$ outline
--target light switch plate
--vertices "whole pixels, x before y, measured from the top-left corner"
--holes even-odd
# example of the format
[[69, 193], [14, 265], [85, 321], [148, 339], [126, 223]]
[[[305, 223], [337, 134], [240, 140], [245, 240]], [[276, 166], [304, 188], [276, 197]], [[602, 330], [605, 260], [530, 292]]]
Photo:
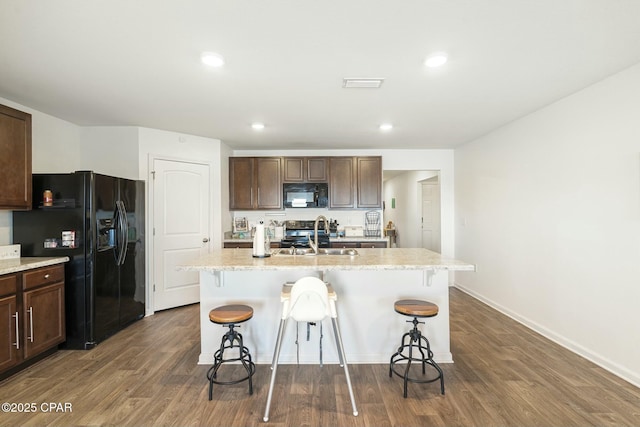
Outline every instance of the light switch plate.
[[13, 259], [20, 258], [21, 254], [21, 244], [16, 244], [14, 245], [10, 245], [0, 246], [0, 260]]

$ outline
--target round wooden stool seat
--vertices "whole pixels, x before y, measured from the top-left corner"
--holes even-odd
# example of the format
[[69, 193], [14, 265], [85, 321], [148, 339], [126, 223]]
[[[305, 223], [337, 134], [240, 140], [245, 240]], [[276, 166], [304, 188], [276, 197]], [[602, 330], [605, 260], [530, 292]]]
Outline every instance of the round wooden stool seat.
[[438, 315], [439, 308], [436, 304], [422, 300], [410, 299], [399, 300], [394, 303], [394, 308], [396, 312], [404, 315], [418, 317], [432, 317]]
[[210, 321], [219, 324], [227, 324], [243, 322], [252, 318], [253, 314], [253, 308], [246, 305], [235, 304], [222, 306], [212, 309], [209, 313], [209, 317]]

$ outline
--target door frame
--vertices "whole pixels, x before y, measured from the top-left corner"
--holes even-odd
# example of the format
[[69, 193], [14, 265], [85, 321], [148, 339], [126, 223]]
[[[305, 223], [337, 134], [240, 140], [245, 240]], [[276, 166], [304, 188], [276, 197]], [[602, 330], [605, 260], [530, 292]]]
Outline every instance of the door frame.
[[160, 160], [203, 165], [208, 166], [210, 171], [209, 182], [208, 212], [210, 237], [207, 246], [210, 253], [213, 239], [212, 237], [215, 233], [212, 207], [214, 190], [213, 185], [212, 172], [214, 166], [212, 162], [199, 159], [193, 159], [149, 153], [148, 157], [147, 174], [147, 205], [146, 213], [148, 211], [146, 233], [146, 242], [147, 248], [146, 255], [147, 266], [146, 301], [145, 316], [149, 316], [155, 314], [155, 309], [154, 292], [153, 287], [155, 283], [155, 251], [153, 237], [153, 232], [155, 225], [155, 215], [154, 208], [155, 204], [154, 195], [155, 190], [154, 171], [154, 161]]

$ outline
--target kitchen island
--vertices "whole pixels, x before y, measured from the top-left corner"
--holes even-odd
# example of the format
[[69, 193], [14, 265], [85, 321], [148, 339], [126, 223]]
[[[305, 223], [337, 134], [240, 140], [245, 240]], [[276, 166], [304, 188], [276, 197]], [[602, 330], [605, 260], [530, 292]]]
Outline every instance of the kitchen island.
[[[279, 255], [277, 248], [268, 258], [253, 258], [251, 249], [220, 249], [180, 267], [183, 271], [199, 271], [200, 279], [201, 364], [212, 364], [214, 352], [219, 348], [223, 327], [210, 323], [208, 312], [220, 304], [243, 303], [253, 306], [254, 318], [242, 324], [240, 330], [257, 363], [271, 363], [281, 311], [280, 290], [283, 283], [294, 282], [301, 277], [316, 276], [332, 284], [338, 296], [338, 319], [342, 332], [347, 361], [351, 363], [386, 363], [399, 344], [401, 336], [409, 327], [405, 317], [394, 312], [393, 304], [397, 299], [408, 298], [426, 299], [439, 305], [439, 315], [426, 321], [423, 330], [430, 340], [437, 362], [453, 362], [449, 341], [449, 316], [448, 297], [449, 271], [475, 271], [474, 265], [443, 257], [439, 253], [417, 248], [395, 248], [391, 249], [357, 249], [358, 255]], [[319, 359], [319, 336], [324, 334], [323, 349], [323, 362], [336, 364], [338, 359], [333, 342], [331, 327], [321, 330], [319, 325], [298, 324], [299, 351], [296, 347], [295, 321], [288, 322], [280, 357], [281, 363], [317, 363]]]

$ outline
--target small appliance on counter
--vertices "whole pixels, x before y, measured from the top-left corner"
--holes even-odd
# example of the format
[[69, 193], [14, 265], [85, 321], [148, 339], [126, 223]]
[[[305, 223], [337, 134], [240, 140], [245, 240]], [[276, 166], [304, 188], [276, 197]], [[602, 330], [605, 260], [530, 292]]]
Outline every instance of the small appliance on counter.
[[344, 226], [344, 236], [347, 237], [363, 237], [364, 235], [364, 230], [362, 226]]

